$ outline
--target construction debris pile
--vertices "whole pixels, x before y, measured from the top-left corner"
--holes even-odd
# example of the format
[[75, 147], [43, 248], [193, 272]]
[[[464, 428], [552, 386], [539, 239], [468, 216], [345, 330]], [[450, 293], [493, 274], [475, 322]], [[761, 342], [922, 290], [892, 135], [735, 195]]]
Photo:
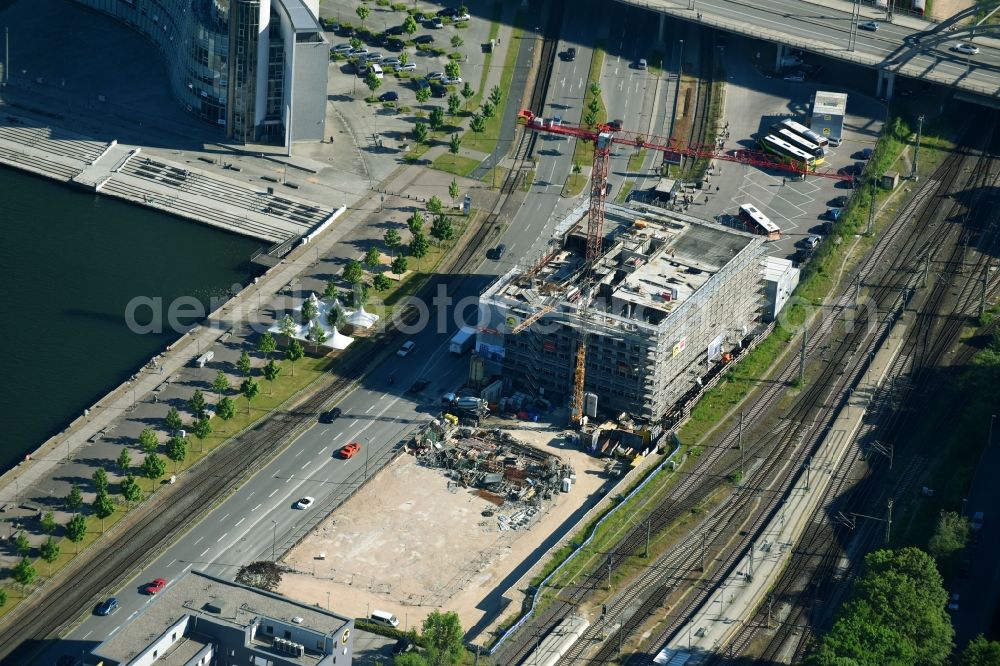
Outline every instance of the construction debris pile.
[[[410, 444], [409, 448], [418, 458], [422, 465], [445, 470], [450, 487], [471, 489], [478, 496], [499, 507], [503, 507], [514, 513], [496, 514], [499, 530], [525, 529], [538, 512], [542, 502], [551, 499], [555, 492], [569, 492], [576, 480], [576, 475], [573, 469], [559, 458], [519, 441], [507, 433], [498, 429], [489, 430], [463, 427], [455, 428], [440, 423], [432, 426]], [[488, 509], [482, 514], [488, 518], [494, 515], [493, 509]]]

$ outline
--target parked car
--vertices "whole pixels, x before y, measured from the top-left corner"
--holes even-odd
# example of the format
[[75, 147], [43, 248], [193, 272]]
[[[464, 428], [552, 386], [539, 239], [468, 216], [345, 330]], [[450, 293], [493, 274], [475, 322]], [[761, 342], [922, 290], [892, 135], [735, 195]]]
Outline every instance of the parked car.
[[957, 612], [959, 609], [960, 597], [960, 593], [952, 593], [950, 596], [949, 601], [947, 606], [947, 610], [951, 612]]
[[608, 125], [614, 130], [617, 131], [621, 131], [623, 126], [623, 122], [620, 118], [608, 121]]
[[463, 83], [463, 79], [460, 77], [446, 77], [442, 79], [442, 83], [446, 85], [455, 85]]
[[504, 255], [506, 251], [506, 245], [502, 243], [493, 248], [490, 258], [496, 261], [501, 260]]
[[836, 197], [828, 202], [828, 205], [832, 207], [842, 208], [846, 206], [849, 201], [849, 197], [845, 195], [840, 196]]
[[380, 62], [383, 58], [383, 54], [376, 52], [372, 53], [365, 53], [364, 59], [368, 62]]
[[394, 91], [388, 91], [379, 96], [379, 101], [384, 102], [393, 102], [398, 101], [399, 97], [398, 93]]
[[784, 81], [797, 82], [801, 82], [805, 81], [805, 73], [801, 71], [797, 71], [789, 74], [784, 77]]
[[405, 638], [400, 638], [394, 646], [392, 651], [393, 655], [398, 655], [403, 654], [407, 652], [411, 649], [412, 645], [409, 639]]
[[416, 67], [415, 63], [409, 62], [405, 64], [400, 64], [394, 65], [394, 69], [396, 72], [407, 71], [415, 71]]
[[342, 410], [339, 408], [334, 408], [325, 412], [320, 415], [319, 420], [322, 423], [331, 423], [337, 419], [342, 415]]
[[404, 357], [408, 355], [415, 347], [415, 342], [411, 341], [406, 341], [397, 351], [397, 356]]
[[417, 37], [413, 40], [415, 44], [421, 45], [432, 44], [434, 43], [434, 39], [433, 35], [426, 34]]
[[805, 239], [804, 244], [807, 249], [813, 250], [817, 248], [822, 241], [822, 237], [817, 235], [810, 235]]
[[382, 67], [394, 67], [400, 63], [399, 57], [384, 57], [380, 63]]
[[440, 29], [444, 27], [444, 24], [441, 18], [437, 18], [427, 22], [428, 27], [436, 29]]
[[294, 508], [302, 510], [310, 508], [313, 505], [315, 501], [313, 497], [306, 496], [301, 498], [295, 503]]
[[369, 50], [363, 47], [356, 50], [351, 51], [347, 54], [349, 58], [363, 58], [369, 54]]
[[566, 61], [571, 62], [575, 60], [577, 53], [577, 49], [574, 47], [570, 47], [563, 53], [563, 59]]
[[111, 597], [96, 606], [95, 613], [100, 616], [108, 616], [119, 610], [119, 603], [117, 599], [113, 597]]
[[467, 21], [471, 20], [471, 15], [467, 12], [461, 12], [457, 11], [452, 15], [454, 22]]
[[636, 63], [636, 69], [643, 70], [647, 70], [648, 66], [647, 60], [644, 58], [640, 58]]
[[864, 22], [860, 22], [857, 27], [862, 30], [870, 31], [874, 32], [879, 29], [879, 23], [875, 21], [868, 21]]
[[982, 530], [984, 522], [984, 512], [980, 511], [976, 511], [973, 515], [971, 522], [971, 531], [976, 532]]
[[402, 52], [405, 48], [405, 42], [401, 39], [397, 37], [392, 37], [387, 40], [385, 47], [388, 51], [397, 52]]
[[961, 42], [951, 47], [953, 51], [968, 55], [975, 55], [979, 53], [980, 49], [976, 46], [969, 43]]
[[353, 50], [352, 44], [346, 43], [341, 43], [332, 48], [331, 51], [335, 53], [347, 53]]
[[149, 595], [154, 595], [163, 590], [167, 586], [168, 582], [165, 578], [156, 578], [144, 587], [144, 592]]
[[843, 209], [834, 207], [827, 210], [824, 215], [825, 219], [832, 221], [836, 221], [839, 220], [843, 213]]
[[399, 36], [405, 34], [405, 29], [403, 25], [398, 25], [393, 27], [386, 30], [386, 34], [393, 36]]
[[427, 75], [427, 80], [430, 81], [448, 78], [444, 72], [434, 72]]
[[346, 460], [351, 458], [358, 453], [361, 449], [361, 444], [357, 442], [351, 442], [340, 449], [339, 454], [342, 458]]

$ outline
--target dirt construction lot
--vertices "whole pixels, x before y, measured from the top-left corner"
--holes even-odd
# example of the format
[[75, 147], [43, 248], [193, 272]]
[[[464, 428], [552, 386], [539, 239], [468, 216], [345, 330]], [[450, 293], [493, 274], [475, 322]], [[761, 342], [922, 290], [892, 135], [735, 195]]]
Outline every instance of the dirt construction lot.
[[[519, 510], [509, 506], [498, 507], [449, 481], [442, 470], [422, 467], [411, 454], [401, 456], [326, 520], [282, 561], [297, 572], [286, 574], [278, 592], [307, 603], [315, 603], [341, 613], [362, 617], [375, 608], [395, 612], [402, 625], [418, 626], [431, 610], [457, 611], [465, 628], [483, 629], [496, 620], [503, 591], [542, 559], [535, 550], [557, 531], [564, 541], [563, 525], [574, 521], [592, 504], [605, 480], [604, 463], [578, 450], [562, 447], [562, 435], [551, 432], [515, 431], [516, 438], [547, 450], [574, 466], [578, 481], [569, 494], [557, 493], [551, 501], [543, 502], [529, 529], [499, 531], [497, 515], [510, 515]], [[496, 515], [484, 518], [482, 511], [492, 509]]]

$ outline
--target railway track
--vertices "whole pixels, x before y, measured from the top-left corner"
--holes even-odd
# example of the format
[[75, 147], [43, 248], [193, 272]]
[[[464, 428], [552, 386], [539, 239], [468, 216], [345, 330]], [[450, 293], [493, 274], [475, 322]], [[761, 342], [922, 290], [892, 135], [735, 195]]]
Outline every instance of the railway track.
[[[911, 494], [920, 466], [919, 459], [891, 484], [885, 484], [888, 461], [878, 454], [869, 462], [867, 472], [857, 481], [863, 445], [877, 438], [883, 442], [906, 441], [900, 435], [913, 424], [904, 411], [894, 410], [891, 396], [863, 427], [840, 470], [828, 489], [814, 519], [796, 546], [788, 567], [776, 584], [769, 600], [720, 653], [716, 653], [707, 663], [719, 663], [725, 658], [739, 657], [765, 664], [801, 661], [820, 620], [815, 616], [817, 611], [837, 607], [829, 600], [842, 598], [848, 586], [838, 579], [852, 577], [856, 572], [853, 564], [838, 570], [849, 540], [855, 552], [864, 552], [876, 546], [883, 539], [881, 524], [850, 521], [847, 517], [851, 511], [871, 512], [871, 507], [883, 506], [890, 497], [898, 500]], [[978, 212], [975, 198], [967, 208], [955, 202], [944, 212], [944, 198], [939, 196], [936, 217], [923, 220], [946, 227], [952, 219], [963, 217], [963, 223], [949, 233], [952, 250], [942, 264], [942, 276], [935, 284], [909, 332], [903, 349], [913, 348], [913, 353], [900, 353], [886, 375], [892, 378], [912, 377], [911, 387], [917, 391], [926, 386], [927, 372], [941, 364], [945, 355], [955, 342], [970, 313], [974, 282], [967, 279], [953, 306], [946, 305], [953, 281], [964, 262], [964, 248], [956, 237], [972, 232], [965, 224], [970, 213]], [[966, 191], [980, 193], [996, 181], [995, 164], [986, 154], [979, 156]], [[775, 604], [781, 609], [787, 609], [772, 632], [772, 609]], [[973, 269], [974, 275], [988, 259], [984, 252]], [[850, 564], [861, 558], [847, 558]], [[752, 647], [754, 656], [746, 655]]]
[[[83, 609], [95, 603], [99, 596], [122, 585], [164, 548], [175, 540], [212, 506], [232, 492], [297, 436], [330, 401], [343, 394], [393, 347], [391, 341], [383, 346], [347, 356], [338, 369], [336, 379], [291, 409], [278, 412], [252, 426], [187, 472], [176, 486], [164, 490], [155, 501], [146, 502], [104, 536], [100, 547], [75, 559], [69, 566], [6, 616], [0, 630], [0, 662], [31, 664]], [[496, 232], [497, 220], [505, 202], [515, 190], [521, 171], [516, 167], [505, 176], [492, 212], [472, 235], [453, 263], [450, 272], [459, 275], [471, 272], [487, 242]], [[515, 156], [520, 163], [530, 159], [534, 134], [518, 129]], [[548, 75], [537, 78], [530, 94], [530, 106], [541, 105], [547, 90]], [[556, 53], [558, 22], [555, 39], [545, 38], [542, 49], [543, 63], [547, 58], [550, 73]], [[449, 279], [430, 280], [421, 293], [429, 298], [438, 284]], [[563, 3], [557, 2], [553, 11], [560, 22]], [[416, 312], [408, 310], [401, 319], [409, 322]]]

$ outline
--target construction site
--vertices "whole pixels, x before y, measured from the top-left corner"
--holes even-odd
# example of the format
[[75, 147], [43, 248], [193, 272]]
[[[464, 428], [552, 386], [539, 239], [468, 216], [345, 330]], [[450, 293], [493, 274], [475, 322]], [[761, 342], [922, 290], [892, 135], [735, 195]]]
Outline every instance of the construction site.
[[476, 349], [488, 372], [503, 377], [505, 394], [518, 390], [556, 404], [570, 404], [576, 421], [625, 414], [655, 425], [683, 395], [699, 388], [704, 378], [733, 357], [760, 324], [765, 301], [764, 238], [673, 211], [645, 205], [626, 207], [605, 203], [601, 197], [600, 224], [594, 229], [594, 201], [578, 207], [562, 222], [548, 254], [528, 269], [514, 268], [480, 296], [480, 316], [485, 318], [478, 332]]
[[397, 458], [310, 533], [281, 562], [289, 568], [279, 591], [307, 603], [328, 604], [361, 618], [376, 608], [392, 612], [411, 628], [434, 609], [456, 610], [467, 627], [493, 625], [508, 602], [502, 594], [539, 561], [536, 553], [553, 539], [561, 539], [617, 478], [606, 473], [604, 462], [572, 445], [562, 432], [540, 427], [508, 430], [461, 427], [441, 418], [411, 440]]

